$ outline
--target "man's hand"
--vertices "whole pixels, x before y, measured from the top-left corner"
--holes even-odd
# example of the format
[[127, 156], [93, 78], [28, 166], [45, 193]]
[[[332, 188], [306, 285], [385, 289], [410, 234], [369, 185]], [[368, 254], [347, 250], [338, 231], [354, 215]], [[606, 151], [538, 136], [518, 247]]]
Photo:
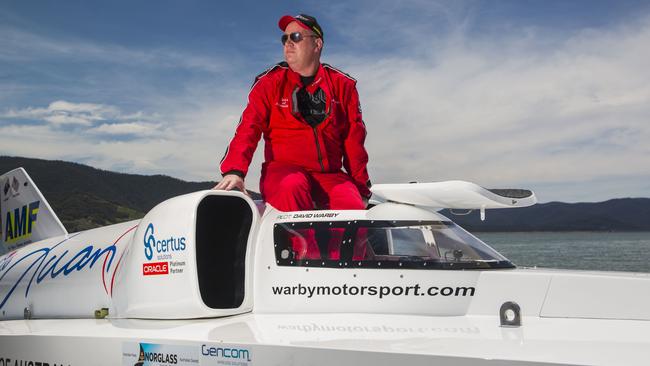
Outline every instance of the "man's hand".
[[244, 193], [244, 194], [249, 195], [245, 188], [244, 179], [239, 176], [235, 174], [226, 174], [223, 178], [213, 189], [218, 190], [228, 190], [237, 189]]

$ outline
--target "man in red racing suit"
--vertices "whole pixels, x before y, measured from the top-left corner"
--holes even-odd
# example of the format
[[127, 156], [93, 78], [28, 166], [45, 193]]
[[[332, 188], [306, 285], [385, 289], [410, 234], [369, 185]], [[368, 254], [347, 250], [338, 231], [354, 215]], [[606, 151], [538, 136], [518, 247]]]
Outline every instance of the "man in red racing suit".
[[366, 132], [362, 117], [355, 80], [346, 74], [326, 64], [319, 63], [323, 43], [322, 31], [315, 18], [302, 14], [295, 17], [286, 15], [280, 19], [279, 28], [285, 32], [282, 38], [286, 62], [279, 63], [257, 76], [248, 96], [248, 104], [243, 113], [235, 134], [221, 162], [221, 172], [224, 178], [215, 188], [220, 189], [238, 188], [244, 191], [244, 179], [260, 138], [265, 137], [265, 161], [262, 167], [260, 190], [265, 201], [280, 211], [314, 210], [314, 202], [318, 208], [339, 209], [363, 209], [370, 194], [370, 182], [367, 170], [368, 155], [364, 147]]

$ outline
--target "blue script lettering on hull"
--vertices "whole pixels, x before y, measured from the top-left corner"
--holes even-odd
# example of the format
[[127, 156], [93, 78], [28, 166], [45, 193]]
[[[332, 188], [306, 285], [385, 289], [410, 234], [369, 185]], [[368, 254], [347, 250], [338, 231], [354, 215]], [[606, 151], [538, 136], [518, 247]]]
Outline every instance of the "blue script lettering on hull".
[[21, 256], [9, 254], [12, 256], [10, 263], [3, 263], [4, 271], [0, 276], [0, 281], [4, 279], [18, 264], [24, 261], [32, 260], [24, 270], [17, 278], [10, 290], [5, 294], [0, 303], [0, 310], [11, 297], [17, 287], [30, 272], [35, 267], [25, 291], [26, 298], [35, 279], [37, 284], [39, 284], [48, 277], [53, 279], [61, 275], [66, 277], [75, 271], [90, 270], [100, 258], [105, 257], [105, 268], [102, 270], [108, 273], [118, 248], [113, 244], [105, 248], [96, 248], [92, 245], [88, 245], [74, 254], [69, 254], [69, 249], [60, 254], [53, 253], [53, 250], [76, 235], [62, 241], [51, 247], [36, 249]]

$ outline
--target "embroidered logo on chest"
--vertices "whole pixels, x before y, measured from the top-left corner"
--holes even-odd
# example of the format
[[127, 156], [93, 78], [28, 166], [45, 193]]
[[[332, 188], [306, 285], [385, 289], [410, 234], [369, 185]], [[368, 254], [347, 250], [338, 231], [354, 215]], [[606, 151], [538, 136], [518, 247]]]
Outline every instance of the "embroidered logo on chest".
[[289, 106], [288, 102], [288, 98], [282, 98], [278, 103], [277, 101], [276, 106], [283, 108], [288, 108]]

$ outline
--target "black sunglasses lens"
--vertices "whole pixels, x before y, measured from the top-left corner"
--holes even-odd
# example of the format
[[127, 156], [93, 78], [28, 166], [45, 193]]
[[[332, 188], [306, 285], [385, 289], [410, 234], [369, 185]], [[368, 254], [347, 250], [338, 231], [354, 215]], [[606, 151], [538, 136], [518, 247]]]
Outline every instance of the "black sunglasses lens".
[[295, 33], [291, 33], [290, 36], [291, 40], [295, 43], [300, 42], [302, 39], [302, 34], [298, 32], [293, 32]]
[[300, 42], [303, 38], [302, 34], [299, 32], [294, 32], [290, 34], [283, 34], [281, 37], [281, 41], [284, 46], [288, 40], [291, 39], [292, 42], [296, 43]]

